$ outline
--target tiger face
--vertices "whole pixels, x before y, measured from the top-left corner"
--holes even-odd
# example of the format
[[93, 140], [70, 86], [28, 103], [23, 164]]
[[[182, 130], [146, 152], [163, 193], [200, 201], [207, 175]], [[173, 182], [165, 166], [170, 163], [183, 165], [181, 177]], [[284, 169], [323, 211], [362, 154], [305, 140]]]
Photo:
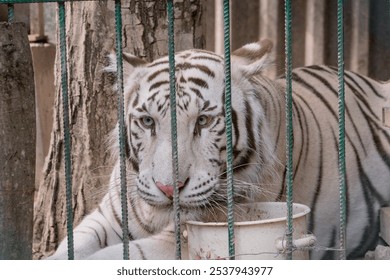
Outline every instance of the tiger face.
[[[179, 202], [182, 208], [198, 208], [225, 198], [221, 197], [226, 165], [226, 148], [224, 94], [224, 65], [223, 58], [213, 53], [197, 50], [180, 52], [175, 58], [177, 129]], [[173, 184], [171, 118], [169, 72], [169, 63], [166, 57], [147, 63], [133, 56], [125, 55], [124, 69], [125, 95], [125, 114], [127, 130], [127, 137], [130, 154], [129, 159], [133, 170], [137, 172], [136, 185], [138, 196], [152, 206], [163, 208], [171, 208], [174, 189]], [[236, 112], [247, 110], [248, 102], [245, 97], [245, 85], [250, 67], [260, 69], [259, 65], [252, 65], [253, 61], [241, 53], [254, 56], [265, 49], [258, 44], [256, 49], [252, 46], [246, 54], [241, 48], [235, 59], [242, 68], [233, 69], [232, 77], [233, 131], [234, 162], [237, 166], [247, 163], [258, 136], [251, 134], [249, 116], [238, 117]], [[250, 131], [239, 132], [240, 126]], [[260, 112], [250, 112], [257, 117]], [[259, 64], [259, 59], [255, 60]]]

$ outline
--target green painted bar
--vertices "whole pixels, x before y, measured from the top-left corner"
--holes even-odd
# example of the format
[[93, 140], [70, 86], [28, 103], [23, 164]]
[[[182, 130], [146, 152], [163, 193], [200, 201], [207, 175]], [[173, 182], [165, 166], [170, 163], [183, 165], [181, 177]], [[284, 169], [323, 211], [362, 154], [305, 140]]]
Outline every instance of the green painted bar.
[[123, 73], [122, 43], [122, 25], [121, 4], [121, 0], [115, 0], [115, 17], [116, 51], [117, 74], [118, 96], [118, 113], [119, 135], [120, 174], [121, 196], [122, 229], [123, 249], [123, 259], [128, 260], [129, 258], [129, 237], [128, 222], [127, 185], [126, 162], [126, 148], [125, 144], [126, 138], [126, 130], [124, 116], [124, 96]]
[[71, 151], [71, 140], [70, 135], [69, 114], [68, 84], [67, 63], [67, 56], [66, 39], [65, 22], [66, 18], [65, 5], [63, 2], [58, 4], [59, 29], [60, 43], [61, 71], [61, 87], [62, 95], [63, 117], [64, 153], [65, 169], [66, 191], [66, 200], [67, 222], [68, 253], [68, 260], [74, 260], [73, 228], [73, 218], [72, 195], [72, 174]]
[[225, 70], [225, 115], [226, 137], [226, 159], [227, 171], [226, 169], [227, 177], [227, 205], [228, 227], [228, 237], [229, 257], [232, 261], [235, 259], [234, 230], [234, 198], [233, 171], [233, 156], [232, 131], [231, 86], [231, 65], [230, 56], [231, 52], [230, 47], [230, 5], [229, 0], [224, 0], [223, 4], [224, 26], [224, 48]]
[[175, 231], [176, 259], [181, 259], [181, 239], [180, 216], [179, 191], [178, 186], [179, 171], [178, 170], [178, 155], [177, 132], [177, 125], [176, 102], [176, 89], [175, 66], [175, 53], [174, 30], [174, 5], [173, 0], [168, 0], [167, 4], [168, 24], [168, 49], [169, 65], [170, 87], [170, 96], [171, 124], [171, 137], [172, 141], [171, 145], [172, 155], [172, 165], [173, 175], [172, 173], [174, 190], [173, 199], [175, 215], [174, 222], [175, 220]]
[[11, 23], [14, 21], [14, 4], [8, 4], [8, 11], [7, 9], [8, 15], [8, 22]]
[[293, 202], [293, 144], [292, 99], [292, 15], [291, 0], [285, 0], [285, 65], [286, 87], [285, 97], [286, 101], [286, 182], [287, 220], [287, 228], [286, 232], [287, 250], [286, 258], [290, 260], [292, 259], [292, 248], [293, 244], [292, 240], [293, 228], [293, 212], [292, 208]]
[[339, 176], [340, 208], [340, 232], [339, 236], [340, 240], [340, 259], [345, 260], [346, 258], [346, 180], [345, 173], [346, 173], [345, 150], [345, 109], [344, 76], [344, 23], [343, 25], [344, 18], [343, 14], [344, 10], [344, 0], [338, 0], [337, 13], [337, 17], [338, 57], [338, 110], [339, 132], [339, 156], [338, 160]]

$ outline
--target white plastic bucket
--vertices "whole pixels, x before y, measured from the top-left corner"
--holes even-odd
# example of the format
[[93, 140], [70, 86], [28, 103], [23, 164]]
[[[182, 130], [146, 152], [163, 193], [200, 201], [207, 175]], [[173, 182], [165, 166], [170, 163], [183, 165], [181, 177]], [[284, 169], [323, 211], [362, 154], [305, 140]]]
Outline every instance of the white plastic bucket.
[[[239, 207], [248, 207], [248, 212], [252, 215], [256, 215], [256, 220], [239, 222], [234, 223], [236, 259], [285, 259], [285, 252], [286, 244], [285, 240], [287, 207], [286, 203], [278, 202], [262, 202], [242, 205]], [[189, 259], [228, 259], [228, 231], [226, 222], [208, 222], [188, 221], [186, 225], [187, 227], [188, 249]], [[311, 246], [315, 243], [315, 236], [307, 234], [307, 216], [310, 212], [310, 208], [304, 205], [293, 203], [293, 242], [294, 246], [293, 259], [309, 259], [308, 250], [304, 248]]]

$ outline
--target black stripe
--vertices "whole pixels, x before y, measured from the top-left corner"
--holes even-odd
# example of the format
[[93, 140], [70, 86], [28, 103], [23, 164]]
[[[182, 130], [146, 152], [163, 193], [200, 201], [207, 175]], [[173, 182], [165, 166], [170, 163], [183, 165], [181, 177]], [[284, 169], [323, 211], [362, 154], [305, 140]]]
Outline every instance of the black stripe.
[[[91, 229], [96, 233], [94, 234], [98, 237], [99, 243], [101, 248], [103, 248], [107, 246], [107, 233], [103, 226], [99, 223], [98, 223], [101, 228], [102, 228], [104, 232], [103, 231], [104, 237], [104, 241], [102, 241], [100, 236], [98, 232], [94, 229], [89, 227], [87, 227]], [[95, 222], [97, 222], [96, 219]]]
[[[112, 194], [110, 191], [109, 196], [110, 208], [111, 208], [114, 215], [115, 220], [120, 227], [122, 228], [122, 222], [120, 217], [115, 210], [114, 203], [112, 196]], [[119, 193], [118, 188], [115, 188], [117, 195], [119, 195]]]
[[211, 69], [204, 65], [197, 64], [193, 64], [186, 62], [184, 63], [180, 63], [176, 65], [176, 68], [184, 70], [189, 69], [196, 69], [204, 73], [208, 76], [212, 77], [213, 79], [215, 76], [215, 74]]
[[218, 108], [218, 106], [216, 105], [211, 107], [206, 109], [205, 111], [208, 112], [212, 111]]
[[153, 102], [158, 94], [161, 92], [159, 91], [158, 91], [154, 93], [149, 97], [148, 98], [148, 99], [146, 100], [151, 101]]
[[158, 100], [157, 103], [157, 109], [159, 113], [162, 109], [163, 108], [165, 107], [167, 110], [168, 106], [165, 105], [170, 102], [169, 96], [170, 98], [169, 94], [167, 95], [165, 95], [163, 101], [163, 103], [160, 103], [161, 100]]
[[222, 60], [222, 59], [217, 58], [219, 59], [209, 56], [195, 56], [191, 57], [191, 60], [208, 60], [220, 63], [224, 62]]
[[209, 107], [210, 105], [210, 101], [208, 100], [203, 103], [203, 107], [202, 107], [201, 111], [203, 111]]
[[[298, 169], [301, 165], [301, 161], [304, 155], [304, 159], [303, 161], [304, 165], [306, 164], [308, 155], [309, 153], [309, 129], [305, 116], [304, 112], [301, 107], [296, 104], [295, 100], [297, 99], [293, 100], [293, 105], [295, 109], [295, 116], [298, 120], [301, 133], [301, 137], [302, 141], [301, 146], [301, 150], [299, 153], [298, 159], [296, 163], [296, 167], [294, 171], [294, 179], [293, 177], [294, 180], [297, 173], [298, 173]], [[294, 96], [297, 98], [304, 99], [300, 96]]]
[[[367, 151], [360, 133], [354, 121], [354, 118], [350, 118], [350, 122], [352, 123], [353, 128], [355, 131], [359, 141], [360, 145], [361, 146], [363, 150], [365, 155], [367, 155], [368, 152]], [[347, 87], [351, 89], [351, 91], [355, 94], [354, 96], [359, 100], [360, 100], [369, 108], [367, 103], [366, 100], [362, 99], [360, 99], [360, 96], [359, 96], [357, 91], [347, 82], [346, 83]], [[361, 108], [361, 107], [358, 101], [357, 100], [357, 104], [362, 112], [363, 112], [363, 108]], [[372, 112], [370, 108], [369, 110]]]
[[129, 160], [133, 170], [137, 173], [139, 173], [139, 165], [137, 161], [132, 157], [130, 157]]
[[305, 66], [305, 68], [307, 68], [316, 70], [328, 73], [334, 75], [334, 73], [331, 68], [328, 67], [323, 65], [311, 65], [309, 66]]
[[[353, 77], [349, 72], [346, 72], [345, 75], [346, 78], [352, 82], [355, 86], [356, 87], [358, 87], [361, 93], [364, 93], [362, 94], [366, 95], [366, 93], [360, 85]], [[358, 77], [356, 74], [353, 76]]]
[[279, 118], [277, 133], [276, 139], [274, 147], [274, 152], [275, 154], [278, 147], [280, 139], [281, 134], [282, 124], [281, 120]]
[[[138, 209], [135, 204], [134, 199], [133, 197], [130, 197], [130, 205], [135, 218], [138, 223], [142, 228], [145, 231], [150, 234], [152, 234], [155, 232], [148, 226], [150, 225], [145, 224], [140, 218], [138, 214], [137, 209]], [[139, 192], [139, 189], [138, 190]]]
[[[110, 205], [111, 207], [112, 212], [114, 216], [115, 221], [121, 226], [119, 227], [122, 227], [120, 219], [117, 214], [114, 208], [112, 208], [112, 205]], [[97, 209], [99, 213], [104, 217], [105, 217], [103, 213], [103, 209], [102, 211], [100, 204]], [[111, 229], [115, 232], [114, 233], [118, 236], [118, 238], [122, 240], [122, 236], [116, 232], [114, 228]], [[130, 233], [129, 232], [129, 237], [131, 237], [130, 240], [132, 240], [133, 239]], [[111, 196], [110, 198], [110, 202], [111, 204]]]
[[104, 240], [103, 247], [107, 247], [108, 245], [107, 239], [108, 235], [106, 230], [102, 225], [102, 228], [104, 232]]
[[198, 97], [203, 100], [204, 100], [204, 98], [202, 94], [198, 89], [191, 87], [190, 86], [190, 90], [194, 92], [196, 95]]
[[199, 87], [208, 89], [209, 88], [208, 83], [204, 80], [200, 78], [189, 77], [188, 80], [188, 81], [193, 83], [199, 86]]
[[[350, 207], [349, 192], [350, 186], [349, 188], [349, 183], [348, 176], [345, 176], [346, 194], [346, 222], [348, 222], [348, 219], [350, 211]], [[336, 133], [334, 129], [332, 129], [331, 132], [332, 132], [333, 140], [334, 147], [333, 148], [334, 151], [338, 151], [339, 148], [338, 143], [338, 136], [336, 136]], [[356, 157], [358, 157], [356, 153], [357, 151], [352, 142], [349, 141], [351, 145]]]
[[124, 140], [125, 150], [125, 156], [126, 158], [130, 158], [131, 153], [129, 144], [127, 140], [127, 138], [125, 142]]
[[132, 138], [133, 136], [135, 140], [139, 140], [140, 138], [136, 132], [132, 131], [131, 134]]
[[[356, 77], [362, 80], [366, 86], [370, 88], [373, 93], [378, 97], [384, 99], [386, 99], [386, 97], [384, 97], [377, 92], [373, 86], [371, 81], [366, 77], [357, 73], [353, 72], [345, 71], [344, 75], [349, 75], [349, 73], [354, 75]], [[329, 67], [337, 73], [337, 71], [338, 71], [336, 67]], [[362, 93], [366, 94], [366, 90], [365, 92], [362, 88]], [[355, 81], [357, 85], [359, 83]]]
[[[309, 126], [306, 118], [305, 117], [305, 111], [302, 110], [303, 117], [302, 118], [304, 122], [304, 128], [305, 128], [307, 133], [305, 133], [305, 137], [306, 137], [305, 141], [306, 145], [305, 152], [305, 157], [304, 161], [305, 163], [307, 162], [307, 158], [309, 154], [309, 145], [310, 141], [309, 130]], [[302, 130], [304, 129], [302, 128], [301, 128]], [[300, 109], [302, 109], [301, 107]]]
[[[328, 88], [329, 88], [332, 93], [337, 97], [338, 97], [338, 93], [337, 92], [332, 86], [329, 82], [322, 77], [315, 73], [306, 69], [302, 69], [302, 71], [308, 74], [317, 79], [322, 83]], [[347, 118], [352, 124], [356, 134], [359, 135], [361, 135], [360, 134], [355, 123], [354, 122], [354, 118], [352, 118], [350, 112], [349, 107], [346, 107], [345, 110]], [[350, 133], [348, 133], [347, 135], [346, 133], [346, 137], [352, 144], [353, 142], [350, 137]], [[359, 136], [361, 146], [365, 147], [364, 146], [364, 144], [361, 138]], [[364, 113], [364, 112], [360, 106], [359, 103], [357, 103], [362, 113]], [[331, 111], [329, 104], [324, 104], [328, 107], [329, 106], [328, 110], [329, 108]], [[332, 110], [333, 115], [335, 115], [335, 114]], [[336, 118], [336, 119], [338, 123], [338, 118]]]
[[[369, 224], [365, 228], [363, 235], [359, 244], [353, 251], [348, 254], [348, 258], [353, 258], [360, 257], [368, 250], [373, 249], [377, 241], [377, 237], [379, 229], [378, 226], [376, 209], [374, 206], [376, 201], [379, 205], [384, 206], [387, 204], [375, 187], [365, 172], [361, 164], [362, 160], [359, 155], [355, 146], [351, 141], [351, 145], [356, 157], [356, 162], [358, 166], [358, 171], [363, 193], [364, 198], [367, 210]], [[379, 143], [375, 143], [380, 147], [378, 153], [386, 158], [382, 158], [389, 168], [390, 160], [386, 153], [382, 148], [381, 141], [377, 138], [376, 129], [372, 128], [372, 124], [377, 125], [374, 123], [368, 123], [371, 133], [374, 137], [374, 141], [379, 140]], [[347, 211], [349, 208], [349, 200], [347, 200]], [[374, 229], [371, 225], [375, 224]], [[347, 186], [347, 191], [349, 189]], [[348, 198], [348, 192], [347, 195]]]
[[186, 198], [201, 197], [203, 198], [205, 194], [212, 192], [210, 191], [214, 191], [214, 187], [212, 185], [211, 187], [201, 192], [190, 194], [192, 195], [187, 195]]
[[[93, 231], [95, 235], [97, 235], [99, 246], [101, 248], [103, 248], [107, 246], [103, 246], [99, 236], [98, 235], [95, 229], [91, 227], [87, 226], [85, 226], [85, 228]], [[81, 233], [91, 235], [91, 232], [87, 231], [81, 230], [76, 229], [75, 232], [76, 233]]]
[[319, 98], [321, 101], [326, 107], [335, 119], [338, 120], [338, 117], [334, 110], [333, 111], [332, 107], [329, 103], [323, 96], [320, 92], [315, 89], [312, 85], [308, 84], [305, 80], [300, 77], [295, 73], [292, 73], [292, 77], [294, 81], [300, 84], [309, 89], [311, 93], [315, 94], [315, 96]]
[[315, 114], [312, 109], [307, 102], [303, 99], [301, 99], [303, 103], [307, 106], [307, 108], [311, 113], [316, 124], [319, 135], [319, 166], [315, 169], [319, 169], [316, 182], [316, 188], [314, 192], [314, 196], [312, 201], [311, 204], [311, 214], [309, 220], [308, 230], [310, 231], [314, 231], [314, 218], [316, 210], [317, 201], [319, 197], [321, 190], [322, 185], [323, 169], [323, 151], [324, 153], [322, 138], [322, 133], [320, 124]]
[[282, 184], [280, 188], [280, 190], [277, 197], [275, 201], [281, 201], [282, 198], [286, 191], [286, 174], [287, 170], [286, 165], [283, 173], [283, 179]]
[[249, 163], [253, 154], [253, 153], [248, 152], [248, 150], [245, 150], [245, 154], [244, 155], [240, 155], [240, 157], [239, 161], [234, 164], [233, 168], [235, 172], [239, 172], [243, 169], [247, 168], [247, 163]]
[[221, 166], [224, 162], [218, 159], [217, 159], [211, 158], [213, 159], [209, 159], [210, 164], [211, 163], [215, 163], [219, 166]]
[[[377, 152], [381, 157], [384, 162], [388, 167], [389, 171], [390, 171], [390, 157], [387, 151], [386, 151], [378, 134], [378, 131], [383, 131], [382, 135], [386, 138], [388, 144], [389, 142], [390, 144], [390, 137], [387, 133], [386, 129], [379, 125], [374, 121], [372, 121], [367, 123], [374, 141]], [[359, 108], [364, 116], [367, 120], [371, 120], [370, 119], [366, 112], [361, 108], [360, 104], [358, 104]]]
[[244, 103], [245, 109], [245, 114], [246, 128], [248, 139], [247, 145], [254, 153], [256, 150], [256, 144], [254, 136], [253, 127], [252, 116], [253, 118], [252, 109], [249, 103], [248, 104], [248, 100], [245, 100], [245, 105]]
[[163, 72], [169, 73], [169, 68], [164, 68], [159, 70], [158, 70], [154, 72], [148, 77], [147, 82], [151, 82], [154, 79], [159, 75], [162, 73], [165, 73]]
[[[303, 69], [301, 70], [319, 81], [323, 84], [337, 97], [338, 97], [338, 93], [332, 86], [328, 81], [321, 76], [316, 73], [311, 71], [307, 69]], [[359, 131], [357, 130], [357, 126], [355, 125], [353, 120], [354, 120], [351, 116], [350, 112], [349, 107], [346, 107], [345, 110], [346, 115], [349, 120], [352, 124], [354, 128], [357, 135], [359, 135]], [[349, 134], [347, 134], [347, 138], [351, 141]], [[361, 145], [364, 146], [363, 142], [361, 140]], [[338, 118], [336, 118], [337, 120], [338, 122]]]
[[231, 113], [232, 113], [232, 117], [233, 129], [234, 134], [232, 135], [235, 135], [235, 139], [232, 140], [235, 141], [233, 148], [233, 150], [237, 150], [237, 146], [239, 141], [240, 135], [239, 129], [238, 126], [238, 119], [236, 111], [232, 108]]
[[382, 99], [386, 100], [386, 98], [384, 96], [380, 95], [378, 91], [376, 91], [376, 90], [373, 86], [371, 82], [365, 77], [361, 75], [355, 74], [356, 76], [357, 77], [361, 79], [371, 90], [376, 96]]
[[139, 97], [139, 92], [136, 92], [136, 95], [134, 100], [132, 104], [132, 106], [133, 108], [137, 106], [138, 105]]
[[[375, 119], [380, 121], [380, 120], [372, 110], [372, 109], [367, 99], [367, 96], [366, 98], [362, 96], [362, 94], [365, 95], [367, 94], [361, 87], [352, 77], [351, 75], [347, 74], [346, 75], [347, 79], [346, 80], [346, 84], [352, 91], [359, 101], [360, 101], [365, 104], [367, 111], [368, 109]], [[350, 83], [351, 81], [353, 84], [353, 85]]]
[[373, 208], [374, 203], [372, 195], [368, 190], [374, 189], [373, 185], [368, 177], [365, 173], [361, 165], [361, 162], [357, 159], [358, 168], [360, 180], [361, 181], [364, 198], [368, 216], [368, 224], [366, 221], [366, 226], [360, 242], [358, 246], [354, 248], [354, 250], [348, 254], [348, 258], [354, 258], [363, 256], [365, 252], [369, 250], [369, 249], [373, 249], [372, 245], [376, 243], [379, 230], [379, 223], [378, 223], [374, 207]]
[[[386, 151], [384, 147], [380, 138], [377, 133], [378, 131], [378, 127], [375, 123], [376, 128], [373, 127], [372, 123], [370, 124], [369, 122], [369, 128], [375, 144], [376, 150], [378, 154], [382, 159], [382, 161], [386, 164], [389, 171], [390, 173], [390, 157], [388, 151]], [[377, 191], [372, 190], [373, 193], [376, 198], [380, 203], [383, 207], [387, 204], [386, 202], [380, 195]], [[390, 138], [385, 132], [384, 134], [387, 139], [387, 143], [390, 143]]]
[[158, 88], [163, 85], [167, 85], [168, 84], [169, 86], [169, 81], [160, 81], [158, 82], [157, 82], [153, 84], [149, 87], [149, 92], [150, 92], [154, 89]]
[[248, 147], [241, 151], [236, 150], [237, 142], [236, 142], [234, 146], [235, 162], [239, 157], [239, 161], [234, 163], [234, 170], [238, 172], [242, 170], [243, 169], [247, 168], [247, 163], [249, 163], [256, 150], [256, 142], [254, 138], [252, 118], [252, 111], [250, 106], [247, 100], [246, 99], [244, 104], [245, 108], [245, 123], [247, 134], [247, 141], [245, 146]]
[[143, 251], [138, 243], [134, 242], [134, 244], [138, 250], [142, 260], [146, 260], [145, 256]]
[[[361, 87], [356, 84], [355, 83], [355, 87], [357, 85], [361, 91], [360, 91], [355, 88], [347, 81], [346, 80], [346, 84], [351, 90], [359, 101], [360, 101], [364, 104], [366, 109], [371, 113], [375, 120], [380, 121], [381, 121], [376, 115], [372, 108], [368, 102], [366, 98], [362, 97], [360, 93], [364, 93], [364, 92], [361, 88]], [[372, 117], [369, 118], [372, 119]]]

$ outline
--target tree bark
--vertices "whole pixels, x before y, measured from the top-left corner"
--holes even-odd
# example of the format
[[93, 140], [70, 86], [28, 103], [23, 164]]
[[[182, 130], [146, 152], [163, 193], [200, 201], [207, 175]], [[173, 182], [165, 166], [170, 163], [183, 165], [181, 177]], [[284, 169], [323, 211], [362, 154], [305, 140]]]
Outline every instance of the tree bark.
[[[117, 95], [112, 89], [112, 79], [102, 71], [107, 64], [107, 55], [113, 51], [115, 43], [114, 12], [114, 1], [100, 1], [98, 2], [81, 2], [67, 3], [67, 17], [66, 22], [67, 36], [70, 118], [72, 140], [72, 172], [74, 223], [76, 224], [99, 203], [106, 190], [112, 166], [105, 141], [117, 120]], [[65, 192], [64, 173], [61, 99], [60, 94], [60, 72], [58, 54], [56, 60], [56, 97], [54, 113], [54, 121], [50, 147], [43, 174], [43, 179], [37, 192], [35, 202], [34, 229], [34, 258], [38, 259], [51, 253], [65, 236], [66, 230]], [[124, 50], [150, 61], [167, 54], [167, 31], [166, 0], [149, 1], [127, 0], [122, 2], [123, 34]], [[191, 48], [203, 48], [204, 44], [202, 24], [202, 0], [177, 0], [175, 4], [175, 29], [176, 51]]]
[[0, 22], [0, 135], [0, 259], [32, 259], [32, 231], [33, 205], [35, 177], [35, 108], [34, 77], [31, 54], [25, 25], [21, 23], [9, 24]]

